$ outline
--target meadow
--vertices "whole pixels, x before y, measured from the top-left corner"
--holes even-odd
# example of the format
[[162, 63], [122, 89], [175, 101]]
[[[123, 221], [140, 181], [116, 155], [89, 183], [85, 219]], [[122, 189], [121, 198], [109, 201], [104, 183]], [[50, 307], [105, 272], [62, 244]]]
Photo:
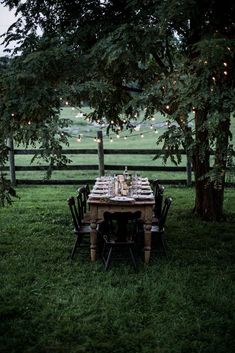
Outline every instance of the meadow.
[[[71, 120], [71, 124], [66, 130], [70, 135], [69, 140], [69, 148], [74, 149], [97, 149], [97, 142], [94, 141], [98, 130], [102, 129], [103, 133], [104, 149], [152, 149], [154, 150], [162, 148], [162, 142], [157, 146], [157, 139], [166, 129], [166, 117], [156, 113], [153, 120], [139, 124], [143, 118], [143, 112], [137, 120], [137, 131], [130, 132], [125, 130], [119, 134], [119, 139], [114, 132], [110, 132], [109, 136], [106, 135], [106, 128], [94, 123], [90, 123], [84, 119], [84, 116], [75, 109], [71, 107], [64, 107], [61, 111], [61, 117], [67, 119]], [[164, 166], [162, 158], [154, 159], [155, 154], [150, 155], [105, 155], [105, 164], [120, 165], [124, 167], [136, 165], [145, 166]], [[53, 171], [52, 179], [72, 179], [76, 180], [89, 178], [94, 179], [98, 171], [88, 171], [84, 170], [74, 171]], [[71, 160], [70, 164], [82, 165], [93, 164], [98, 164], [98, 155], [66, 155]], [[15, 161], [16, 165], [24, 166], [27, 165], [46, 164], [41, 160], [37, 160], [31, 164], [31, 160], [32, 156], [28, 155], [15, 155]], [[45, 172], [41, 171], [33, 172], [17, 171], [17, 179], [41, 179], [45, 178]], [[186, 179], [186, 172], [165, 172], [159, 171], [157, 177], [160, 179]], [[143, 175], [151, 179], [156, 179], [156, 172], [147, 171], [143, 172], [140, 171]], [[182, 155], [182, 161], [179, 166], [186, 166], [186, 156]], [[234, 177], [228, 174], [227, 182], [233, 182]], [[82, 107], [84, 115], [90, 111], [88, 107]], [[165, 166], [175, 166], [169, 159]], [[234, 123], [232, 118], [231, 132], [235, 131]], [[15, 146], [15, 148], [20, 148], [23, 146]], [[78, 143], [78, 135], [81, 139]], [[211, 163], [213, 163], [213, 157], [211, 157]], [[68, 146], [64, 146], [65, 150]], [[114, 170], [108, 172], [116, 172]]]
[[17, 192], [20, 197], [11, 206], [0, 209], [0, 267], [1, 271], [0, 304], [0, 353], [82, 353], [86, 352], [101, 353], [193, 353], [197, 352], [210, 353], [232, 353], [234, 349], [234, 297], [235, 293], [234, 278], [235, 190], [226, 189], [224, 201], [226, 220], [220, 223], [208, 223], [199, 220], [192, 215], [194, 193], [193, 188], [166, 186], [166, 196], [172, 196], [173, 202], [167, 222], [168, 257], [163, 256], [157, 242], [153, 249], [150, 264], [145, 266], [139, 258], [139, 270], [136, 274], [129, 263], [113, 264], [108, 272], [103, 272], [103, 265], [99, 257], [95, 263], [89, 262], [89, 249], [77, 255], [72, 262], [68, 257], [74, 241], [70, 216], [66, 200], [70, 196], [76, 193], [77, 184], [69, 186], [50, 186], [18, 187]]

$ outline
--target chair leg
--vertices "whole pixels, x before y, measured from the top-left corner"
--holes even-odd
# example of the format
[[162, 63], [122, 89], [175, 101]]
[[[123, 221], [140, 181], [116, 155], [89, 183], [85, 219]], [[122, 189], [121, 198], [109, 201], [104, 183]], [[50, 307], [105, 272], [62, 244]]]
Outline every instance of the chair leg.
[[164, 234], [161, 234], [160, 239], [161, 237], [161, 242], [163, 250], [164, 255], [167, 256], [167, 246]]
[[107, 260], [105, 262], [105, 271], [107, 271], [109, 267], [111, 258], [112, 251], [112, 247], [111, 246], [108, 253]]
[[129, 248], [129, 250], [131, 257], [135, 270], [137, 270], [137, 265], [135, 257], [131, 246], [127, 247]]
[[80, 240], [77, 236], [77, 238], [74, 245], [71, 255], [71, 258], [72, 260], [75, 254], [76, 250], [78, 247], [80, 243]]

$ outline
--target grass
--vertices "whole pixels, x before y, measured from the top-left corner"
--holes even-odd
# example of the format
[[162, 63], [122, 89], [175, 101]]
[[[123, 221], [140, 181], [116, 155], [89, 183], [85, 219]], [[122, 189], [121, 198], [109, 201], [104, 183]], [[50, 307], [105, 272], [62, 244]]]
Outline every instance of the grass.
[[[159, 149], [161, 145], [159, 147], [156, 143], [158, 135], [165, 131], [164, 127], [158, 128], [159, 134], [155, 134], [153, 130], [149, 129], [150, 123], [149, 121], [149, 125], [139, 131], [132, 134], [124, 132], [120, 134], [123, 138], [127, 134], [128, 138], [126, 141], [122, 138], [118, 139], [113, 134], [113, 143], [111, 143], [108, 136], [105, 136], [105, 130], [103, 131], [104, 139], [104, 148], [121, 149]], [[86, 136], [95, 137], [98, 127], [93, 124], [89, 124], [81, 117], [77, 118], [77, 110], [73, 110], [70, 106], [62, 109], [61, 116], [72, 121], [70, 132], [77, 133], [68, 140], [70, 144], [69, 148], [75, 148], [88, 149], [97, 148], [97, 143], [93, 141], [93, 138], [89, 138]], [[105, 164], [117, 164], [125, 166], [137, 165], [158, 166], [164, 165], [161, 158], [153, 160], [154, 155], [105, 155]], [[61, 171], [59, 172], [53, 172], [52, 179], [83, 179], [87, 175], [87, 171]], [[98, 164], [98, 155], [68, 155], [67, 157], [71, 159], [71, 164]], [[186, 172], [161, 172], [157, 174], [159, 179], [186, 179]], [[17, 172], [17, 179], [42, 179], [46, 176], [44, 172], [25, 172]], [[30, 165], [30, 163], [32, 156], [26, 155], [16, 155], [15, 158], [16, 165]], [[153, 125], [161, 123], [167, 119], [160, 114], [156, 114], [155, 121], [151, 122]], [[152, 179], [156, 179], [156, 173], [154, 172], [141, 173]], [[231, 130], [234, 137], [235, 129], [234, 119], [231, 119]], [[186, 166], [186, 157], [183, 154], [181, 166]], [[77, 142], [77, 134], [81, 134], [82, 137], [81, 142]], [[98, 173], [95, 171], [89, 172], [89, 176], [92, 177]], [[143, 139], [139, 136], [141, 132], [145, 132], [145, 136]], [[84, 107], [83, 112], [88, 113], [89, 111], [88, 107]], [[169, 166], [175, 165], [169, 160], [166, 165]], [[233, 178], [230, 177], [229, 182], [233, 182]], [[45, 165], [44, 161], [40, 161], [41, 164]], [[137, 133], [137, 137], [133, 135]], [[37, 164], [36, 160], [33, 164]]]
[[76, 185], [60, 187], [19, 187], [17, 191], [21, 198], [15, 201], [12, 207], [1, 208], [0, 219], [1, 230], [0, 241], [1, 256], [0, 353], [82, 353], [87, 352], [112, 353], [194, 353], [198, 352], [211, 353], [232, 352], [234, 347], [234, 297], [235, 291], [233, 279], [234, 268], [235, 194], [235, 190], [226, 190], [224, 203], [227, 221], [220, 223], [208, 223], [199, 221], [190, 213], [193, 206], [193, 189], [166, 187], [166, 195], [173, 196], [173, 204], [169, 214], [167, 232], [169, 248], [169, 256], [164, 258], [156, 248], [153, 252], [151, 262], [147, 267], [141, 263], [138, 274], [134, 273], [131, 266], [122, 264], [114, 266], [107, 273], [103, 272], [103, 266], [100, 259], [95, 263], [89, 262], [89, 252], [76, 257], [72, 263], [67, 257], [73, 244], [72, 225], [66, 203], [67, 197], [75, 193]]

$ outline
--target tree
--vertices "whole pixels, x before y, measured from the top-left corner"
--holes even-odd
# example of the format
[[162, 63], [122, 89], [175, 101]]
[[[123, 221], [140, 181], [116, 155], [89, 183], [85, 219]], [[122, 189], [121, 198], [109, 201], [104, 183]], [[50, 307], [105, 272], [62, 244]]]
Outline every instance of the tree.
[[[57, 90], [55, 101], [45, 104], [44, 117], [48, 116], [47, 106], [58, 108], [59, 96], [61, 92], [69, 98], [72, 103], [79, 105], [82, 100], [86, 100], [95, 109], [89, 118], [97, 120], [105, 116], [110, 120], [110, 128], [115, 129], [118, 125], [122, 128], [126, 127], [121, 114], [125, 113], [127, 122], [141, 109], [145, 107], [145, 118], [149, 119], [156, 110], [168, 117], [169, 122], [176, 121], [160, 139], [164, 141], [165, 158], [171, 157], [176, 162], [180, 160], [179, 151], [181, 144], [192, 158], [195, 175], [195, 214], [207, 219], [220, 219], [222, 215], [224, 184], [228, 149], [230, 116], [234, 109], [234, 23], [234, 6], [232, 0], [223, 1], [223, 8], [215, 1], [174, 0], [164, 1], [157, 0], [87, 1], [61, 1], [55, 0], [27, 1], [23, 4], [19, 1], [6, 0], [1, 1], [11, 8], [15, 7], [21, 16], [17, 22], [8, 30], [5, 41], [17, 40], [19, 44], [13, 54], [20, 53], [14, 70], [26, 73], [24, 98], [21, 103], [17, 100], [17, 106], [22, 108], [18, 116], [27, 117], [31, 109], [40, 116], [39, 125], [43, 124], [44, 118], [40, 114], [41, 108], [37, 101], [31, 100], [30, 93], [27, 89], [27, 79], [33, 75], [37, 83], [42, 82]], [[212, 148], [216, 149], [213, 170], [210, 170], [209, 153]], [[39, 84], [38, 92], [49, 93]], [[35, 68], [40, 68], [39, 73], [35, 74]], [[192, 118], [193, 129], [189, 123]], [[41, 35], [37, 34], [40, 27]], [[9, 87], [8, 95], [12, 94]], [[25, 99], [29, 105], [24, 104]]]

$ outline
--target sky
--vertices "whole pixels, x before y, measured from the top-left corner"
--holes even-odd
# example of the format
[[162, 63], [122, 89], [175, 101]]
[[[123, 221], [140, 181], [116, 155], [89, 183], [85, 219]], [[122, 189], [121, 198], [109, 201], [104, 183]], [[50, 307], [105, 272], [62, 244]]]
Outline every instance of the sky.
[[[14, 11], [12, 11], [10, 12], [7, 7], [4, 7], [1, 3], [0, 5], [0, 35], [7, 31], [7, 30], [11, 24], [15, 22], [16, 19], [14, 15]], [[0, 56], [3, 56], [7, 54], [5, 53], [3, 53], [4, 47], [2, 44], [0, 44]], [[2, 42], [3, 38], [0, 38], [0, 43], [3, 43]]]

